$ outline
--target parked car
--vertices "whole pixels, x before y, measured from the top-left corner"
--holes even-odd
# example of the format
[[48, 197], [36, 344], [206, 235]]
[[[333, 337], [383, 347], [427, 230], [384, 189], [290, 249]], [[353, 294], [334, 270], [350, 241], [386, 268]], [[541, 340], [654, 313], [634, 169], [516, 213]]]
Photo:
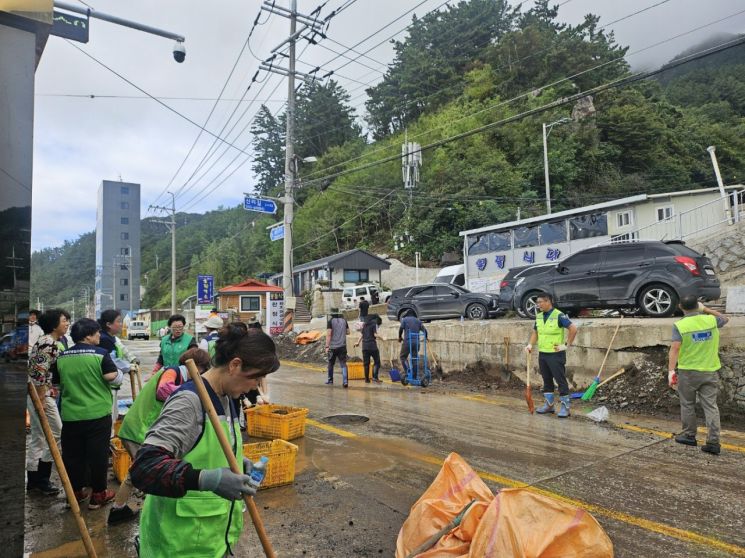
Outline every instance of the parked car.
[[514, 310], [522, 317], [527, 317], [520, 306], [515, 304], [513, 299], [516, 286], [521, 284], [527, 277], [537, 274], [546, 272], [555, 264], [534, 264], [536, 265], [522, 266], [511, 268], [500, 283], [499, 300], [498, 305], [501, 310]]
[[130, 341], [136, 338], [141, 338], [149, 341], [150, 336], [150, 332], [149, 328], [144, 321], [131, 321], [127, 330], [127, 337]]
[[681, 241], [639, 241], [597, 246], [576, 253], [544, 272], [528, 276], [514, 288], [513, 307], [519, 308], [529, 317], [535, 317], [537, 294], [542, 291], [552, 293], [557, 307], [564, 311], [577, 312], [584, 308], [617, 309], [627, 313], [638, 312], [651, 317], [666, 317], [675, 313], [680, 298], [692, 294], [705, 301], [714, 300], [720, 297], [720, 284], [710, 260], [687, 246]]
[[382, 291], [376, 284], [364, 284], [356, 286], [344, 288], [342, 295], [342, 308], [349, 309], [357, 308], [359, 304], [360, 298], [364, 296], [366, 300], [372, 304], [387, 302], [391, 295], [391, 291]]
[[409, 310], [413, 309], [417, 317], [422, 320], [445, 319], [463, 317], [476, 320], [496, 317], [499, 312], [496, 295], [484, 293], [473, 293], [457, 285], [436, 283], [422, 285], [394, 290], [388, 304], [387, 315], [390, 320], [399, 320]]
[[28, 357], [28, 326], [21, 326], [3, 336], [0, 340], [0, 358], [4, 358], [6, 362], [17, 359]]

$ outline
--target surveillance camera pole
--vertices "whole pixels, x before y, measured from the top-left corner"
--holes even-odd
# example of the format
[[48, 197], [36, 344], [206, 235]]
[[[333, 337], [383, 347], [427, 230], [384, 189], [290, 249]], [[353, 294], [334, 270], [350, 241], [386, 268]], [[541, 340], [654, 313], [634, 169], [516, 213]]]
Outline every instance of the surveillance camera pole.
[[544, 167], [545, 185], [546, 214], [551, 214], [552, 209], [551, 208], [550, 185], [549, 174], [548, 151], [547, 142], [548, 136], [553, 126], [570, 122], [572, 118], [563, 118], [549, 124], [542, 123], [543, 141]]
[[185, 42], [185, 37], [181, 35], [157, 28], [101, 12], [94, 9], [62, 1], [54, 0], [54, 7], [67, 11], [84, 15], [90, 18], [94, 18], [98, 19], [144, 32], [181, 42]]
[[172, 266], [171, 289], [171, 315], [176, 314], [176, 233], [176, 222], [175, 217], [176, 213], [175, 200], [175, 196], [173, 192], [168, 192], [172, 198], [172, 203], [171, 207], [167, 207], [152, 205], [148, 207], [151, 209], [155, 209], [171, 213], [171, 217], [170, 221], [164, 221], [162, 220], [154, 221], [166, 225], [169, 229], [171, 233], [172, 248], [171, 253]]

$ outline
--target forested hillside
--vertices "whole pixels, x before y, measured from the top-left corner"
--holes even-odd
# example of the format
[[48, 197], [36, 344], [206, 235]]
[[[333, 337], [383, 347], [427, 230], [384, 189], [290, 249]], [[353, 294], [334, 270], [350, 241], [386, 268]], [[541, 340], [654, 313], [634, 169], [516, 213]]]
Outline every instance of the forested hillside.
[[[577, 27], [557, 23], [555, 9], [543, 0], [524, 13], [500, 0], [471, 0], [413, 21], [405, 40], [395, 43], [395, 57], [382, 81], [368, 89], [364, 130], [356, 122], [348, 91], [332, 80], [300, 88], [298, 100], [297, 156], [319, 158], [299, 167], [294, 262], [299, 263], [354, 246], [392, 253], [397, 244], [400, 258], [407, 260], [418, 250], [426, 259], [437, 263], [444, 252], [461, 249], [458, 231], [514, 218], [519, 210], [522, 217], [545, 212], [541, 124], [571, 118], [570, 122], [554, 127], [548, 141], [554, 211], [637, 193], [690, 189], [715, 185], [706, 147], [715, 144], [725, 182], [740, 181], [745, 171], [745, 52], [742, 46], [673, 69], [652, 79], [614, 88], [540, 114], [520, 118], [520, 114], [632, 74], [624, 48], [591, 14]], [[269, 243], [265, 226], [275, 221], [234, 208], [197, 215], [178, 215], [184, 226], [178, 228], [179, 297], [193, 294], [196, 273], [213, 273], [219, 286], [261, 272], [281, 271], [281, 242]], [[84, 282], [93, 281], [93, 238], [86, 234], [76, 242], [33, 254], [32, 296], [63, 303]], [[257, 191], [269, 195], [279, 193], [284, 171], [284, 114], [276, 118], [264, 107], [253, 126]], [[163, 227], [146, 220], [143, 224], [143, 283], [147, 288], [145, 307], [169, 304], [170, 242]], [[401, 179], [400, 152], [404, 137], [423, 146], [421, 180], [410, 207]], [[716, 37], [680, 56], [686, 56], [725, 42], [735, 37]]]

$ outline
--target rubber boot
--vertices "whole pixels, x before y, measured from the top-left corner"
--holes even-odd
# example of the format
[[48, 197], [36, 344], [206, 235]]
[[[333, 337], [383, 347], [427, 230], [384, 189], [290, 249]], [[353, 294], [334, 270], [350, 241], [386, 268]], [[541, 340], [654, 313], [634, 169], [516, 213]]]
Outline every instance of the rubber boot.
[[560, 396], [560, 408], [557, 414], [557, 417], [562, 418], [566, 418], [570, 416], [570, 398], [569, 394], [564, 396]]
[[27, 471], [27, 492], [34, 490], [38, 488], [38, 481], [39, 475], [38, 471]]
[[544, 393], [545, 402], [540, 408], [536, 409], [536, 413], [541, 414], [550, 414], [554, 413], [554, 393]]
[[50, 480], [52, 469], [52, 462], [46, 462], [39, 460], [38, 467], [37, 487], [44, 495], [55, 495], [59, 493], [60, 489], [57, 487], [51, 484]]

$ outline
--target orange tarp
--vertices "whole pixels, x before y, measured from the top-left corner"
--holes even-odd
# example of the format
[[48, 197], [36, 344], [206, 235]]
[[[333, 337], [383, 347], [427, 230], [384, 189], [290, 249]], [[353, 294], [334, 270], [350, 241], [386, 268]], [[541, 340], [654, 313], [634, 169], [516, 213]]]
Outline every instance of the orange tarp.
[[321, 336], [323, 332], [319, 331], [306, 331], [308, 332], [303, 332], [298, 335], [295, 340], [295, 343], [301, 345], [306, 345], [317, 341]]
[[418, 554], [421, 558], [613, 558], [612, 543], [596, 520], [584, 510], [533, 492], [526, 488], [503, 489], [495, 496], [466, 462], [457, 453], [450, 453], [434, 481], [414, 505], [398, 536], [396, 558], [405, 558], [421, 544], [445, 526], [473, 499], [477, 501], [467, 512], [460, 526], [444, 536], [428, 551]]

